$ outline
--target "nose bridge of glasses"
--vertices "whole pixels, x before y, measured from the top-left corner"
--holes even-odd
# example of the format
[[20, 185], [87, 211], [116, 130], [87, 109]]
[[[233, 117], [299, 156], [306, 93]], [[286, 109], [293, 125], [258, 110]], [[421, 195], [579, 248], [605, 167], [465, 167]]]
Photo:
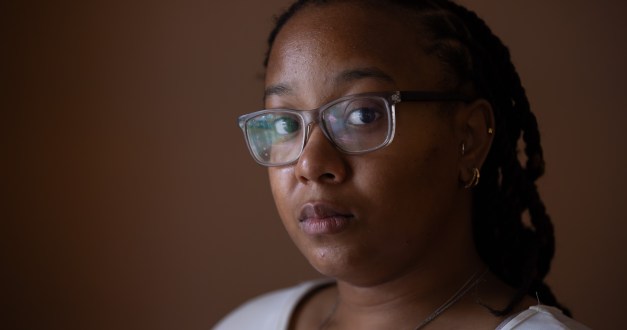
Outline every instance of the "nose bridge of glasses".
[[314, 109], [312, 110], [303, 110], [297, 111], [298, 115], [302, 118], [303, 122], [303, 126], [304, 132], [305, 137], [303, 142], [306, 143], [309, 138], [314, 125], [315, 124], [319, 124], [320, 120], [320, 109]]
[[297, 111], [299, 114], [303, 119], [304, 123], [303, 127], [309, 127], [313, 124], [315, 123], [319, 123], [320, 119], [320, 109], [314, 109], [312, 110], [303, 110]]
[[298, 111], [299, 114], [303, 120], [304, 136], [302, 148], [305, 149], [313, 133], [315, 126], [321, 131], [322, 135], [331, 145], [335, 145], [335, 143], [327, 130], [326, 125], [324, 125], [323, 111], [327, 108], [326, 107], [322, 107], [317, 109]]

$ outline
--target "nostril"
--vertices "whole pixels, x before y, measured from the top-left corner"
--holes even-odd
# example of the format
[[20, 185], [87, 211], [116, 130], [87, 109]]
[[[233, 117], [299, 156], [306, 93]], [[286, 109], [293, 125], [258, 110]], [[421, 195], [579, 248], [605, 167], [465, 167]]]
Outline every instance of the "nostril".
[[331, 183], [335, 182], [337, 178], [337, 176], [332, 173], [327, 172], [316, 176], [314, 174], [308, 175], [300, 175], [299, 177], [303, 182], [310, 181], [322, 182]]
[[335, 181], [336, 177], [334, 174], [330, 173], [325, 173], [320, 176], [321, 181], [322, 180], [327, 181]]

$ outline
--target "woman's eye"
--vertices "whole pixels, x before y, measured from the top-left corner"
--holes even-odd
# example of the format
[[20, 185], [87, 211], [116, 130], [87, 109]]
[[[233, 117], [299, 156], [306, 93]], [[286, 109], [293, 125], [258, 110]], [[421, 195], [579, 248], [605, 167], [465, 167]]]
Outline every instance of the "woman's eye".
[[377, 109], [369, 108], [359, 108], [351, 111], [348, 115], [346, 122], [351, 125], [359, 126], [362, 125], [366, 125], [372, 123], [381, 117], [381, 113]]
[[293, 119], [293, 118], [284, 117], [278, 119], [274, 122], [274, 126], [277, 133], [281, 135], [288, 135], [293, 133], [299, 130], [300, 126], [298, 121]]

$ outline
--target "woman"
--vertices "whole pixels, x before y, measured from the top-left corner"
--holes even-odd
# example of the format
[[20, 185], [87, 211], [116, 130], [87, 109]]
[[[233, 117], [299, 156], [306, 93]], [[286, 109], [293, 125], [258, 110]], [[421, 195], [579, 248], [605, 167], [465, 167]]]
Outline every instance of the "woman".
[[[544, 280], [553, 255], [553, 228], [534, 184], [544, 167], [537, 125], [506, 47], [473, 12], [446, 0], [402, 1], [300, 0], [279, 18], [270, 36], [265, 70], [265, 110], [239, 117], [253, 159], [268, 168], [272, 191], [280, 217], [295, 244], [318, 271], [331, 279], [311, 282], [263, 296], [242, 306], [217, 325], [216, 329], [476, 329], [584, 328], [553, 306], [560, 307]], [[524, 167], [520, 162], [517, 147], [521, 134], [525, 147]], [[530, 224], [524, 224], [522, 214], [528, 210]]]

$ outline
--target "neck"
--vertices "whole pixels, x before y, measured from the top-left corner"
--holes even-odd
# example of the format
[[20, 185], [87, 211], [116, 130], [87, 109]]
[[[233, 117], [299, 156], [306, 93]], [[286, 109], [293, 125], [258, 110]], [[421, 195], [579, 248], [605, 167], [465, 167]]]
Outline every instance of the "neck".
[[463, 299], [464, 293], [459, 289], [466, 284], [466, 288], [475, 284], [474, 279], [485, 270], [485, 266], [476, 258], [471, 258], [459, 264], [448, 263], [446, 271], [438, 267], [413, 269], [393, 279], [372, 285], [364, 286], [355, 285], [345, 281], [338, 281], [337, 292], [337, 306], [333, 306], [329, 323], [351, 324], [351, 328], [365, 329], [370, 328], [381, 328], [414, 329], [424, 320], [428, 318], [449, 299], [454, 298], [454, 302], [447, 307], [446, 313], [459, 308], [460, 304], [474, 304], [474, 299]]

